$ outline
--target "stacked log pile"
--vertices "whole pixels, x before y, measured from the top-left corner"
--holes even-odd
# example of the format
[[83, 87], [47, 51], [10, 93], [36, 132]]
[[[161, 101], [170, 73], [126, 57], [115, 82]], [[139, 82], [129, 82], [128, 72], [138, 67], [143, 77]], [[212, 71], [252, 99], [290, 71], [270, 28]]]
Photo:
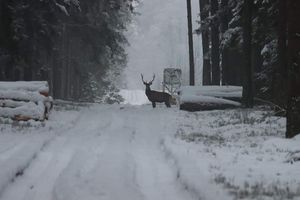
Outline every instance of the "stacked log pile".
[[35, 120], [43, 121], [48, 118], [51, 109], [53, 105], [53, 99], [49, 95], [49, 87], [47, 81], [32, 81], [28, 82], [22, 81], [16, 82], [0, 82], [0, 117], [9, 118], [20, 121]]

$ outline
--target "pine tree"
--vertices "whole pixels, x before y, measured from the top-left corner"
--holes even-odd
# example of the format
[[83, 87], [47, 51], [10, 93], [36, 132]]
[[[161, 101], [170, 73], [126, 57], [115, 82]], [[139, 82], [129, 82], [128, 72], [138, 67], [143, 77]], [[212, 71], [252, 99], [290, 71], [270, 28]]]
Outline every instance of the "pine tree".
[[194, 55], [193, 40], [193, 36], [192, 19], [191, 1], [192, 0], [187, 0], [187, 9], [188, 27], [188, 31], [189, 49], [189, 54], [190, 72], [190, 85], [195, 85], [195, 77], [194, 60]]
[[211, 28], [211, 53], [212, 73], [212, 84], [215, 85], [220, 85], [220, 60], [219, 39], [220, 41], [219, 34], [219, 25], [218, 12], [217, 14], [219, 7], [218, 0], [211, 0], [211, 13], [212, 17]]
[[200, 10], [200, 29], [198, 29], [196, 33], [201, 34], [202, 38], [203, 62], [203, 85], [211, 85], [211, 71], [210, 52], [210, 46], [209, 27], [208, 23], [209, 24], [208, 20], [209, 14], [209, 0], [199, 0]]
[[299, 36], [300, 30], [299, 22], [298, 20], [300, 16], [299, 9], [300, 11], [300, 1], [296, 0], [288, 0], [288, 16], [287, 20], [288, 32], [288, 44], [287, 48], [288, 58], [288, 94], [287, 117], [287, 128], [286, 137], [291, 138], [300, 133], [300, 88], [300, 34]]
[[244, 0], [243, 15], [243, 37], [244, 65], [244, 74], [243, 95], [243, 102], [246, 107], [253, 107], [253, 97], [254, 99], [253, 92], [253, 70], [251, 60], [252, 51], [251, 53], [252, 47], [252, 14], [253, 0]]

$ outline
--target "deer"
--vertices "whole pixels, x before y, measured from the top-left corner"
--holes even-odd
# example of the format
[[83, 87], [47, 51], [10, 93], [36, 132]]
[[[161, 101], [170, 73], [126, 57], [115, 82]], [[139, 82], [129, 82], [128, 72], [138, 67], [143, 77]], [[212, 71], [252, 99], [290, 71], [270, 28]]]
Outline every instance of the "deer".
[[168, 108], [171, 107], [171, 102], [172, 96], [169, 94], [165, 92], [162, 92], [151, 90], [150, 86], [151, 86], [155, 78], [155, 74], [153, 75], [153, 79], [149, 82], [144, 81], [144, 78], [142, 74], [141, 75], [142, 81], [145, 86], [146, 86], [145, 93], [148, 98], [151, 103], [152, 101], [152, 107], [155, 108], [156, 106], [156, 102], [164, 102], [165, 104]]

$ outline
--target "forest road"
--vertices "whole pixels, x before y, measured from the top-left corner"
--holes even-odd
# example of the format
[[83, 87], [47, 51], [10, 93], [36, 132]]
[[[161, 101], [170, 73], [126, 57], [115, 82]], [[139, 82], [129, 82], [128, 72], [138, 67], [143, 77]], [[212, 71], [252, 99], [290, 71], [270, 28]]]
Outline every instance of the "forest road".
[[65, 132], [60, 134], [40, 151], [21, 176], [17, 177], [5, 190], [1, 196], [0, 200], [126, 200], [191, 200], [197, 199], [184, 188], [177, 179], [176, 171], [166, 156], [161, 145], [165, 136], [169, 134], [174, 134], [172, 127], [176, 126], [176, 119], [177, 108], [168, 109], [164, 107], [153, 109], [150, 105], [142, 106], [127, 106], [120, 108], [120, 106], [104, 106], [98, 105], [81, 111], [81, 116], [73, 127]]

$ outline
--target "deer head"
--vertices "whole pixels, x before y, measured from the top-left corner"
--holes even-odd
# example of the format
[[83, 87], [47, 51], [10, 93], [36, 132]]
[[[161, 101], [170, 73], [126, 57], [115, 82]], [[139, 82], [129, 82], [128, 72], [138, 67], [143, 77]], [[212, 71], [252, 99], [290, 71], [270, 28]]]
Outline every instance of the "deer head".
[[141, 77], [144, 85], [146, 85], [146, 90], [151, 90], [150, 87], [152, 84], [155, 78], [155, 74], [153, 74], [153, 79], [149, 82], [144, 81], [143, 75], [141, 73]]

